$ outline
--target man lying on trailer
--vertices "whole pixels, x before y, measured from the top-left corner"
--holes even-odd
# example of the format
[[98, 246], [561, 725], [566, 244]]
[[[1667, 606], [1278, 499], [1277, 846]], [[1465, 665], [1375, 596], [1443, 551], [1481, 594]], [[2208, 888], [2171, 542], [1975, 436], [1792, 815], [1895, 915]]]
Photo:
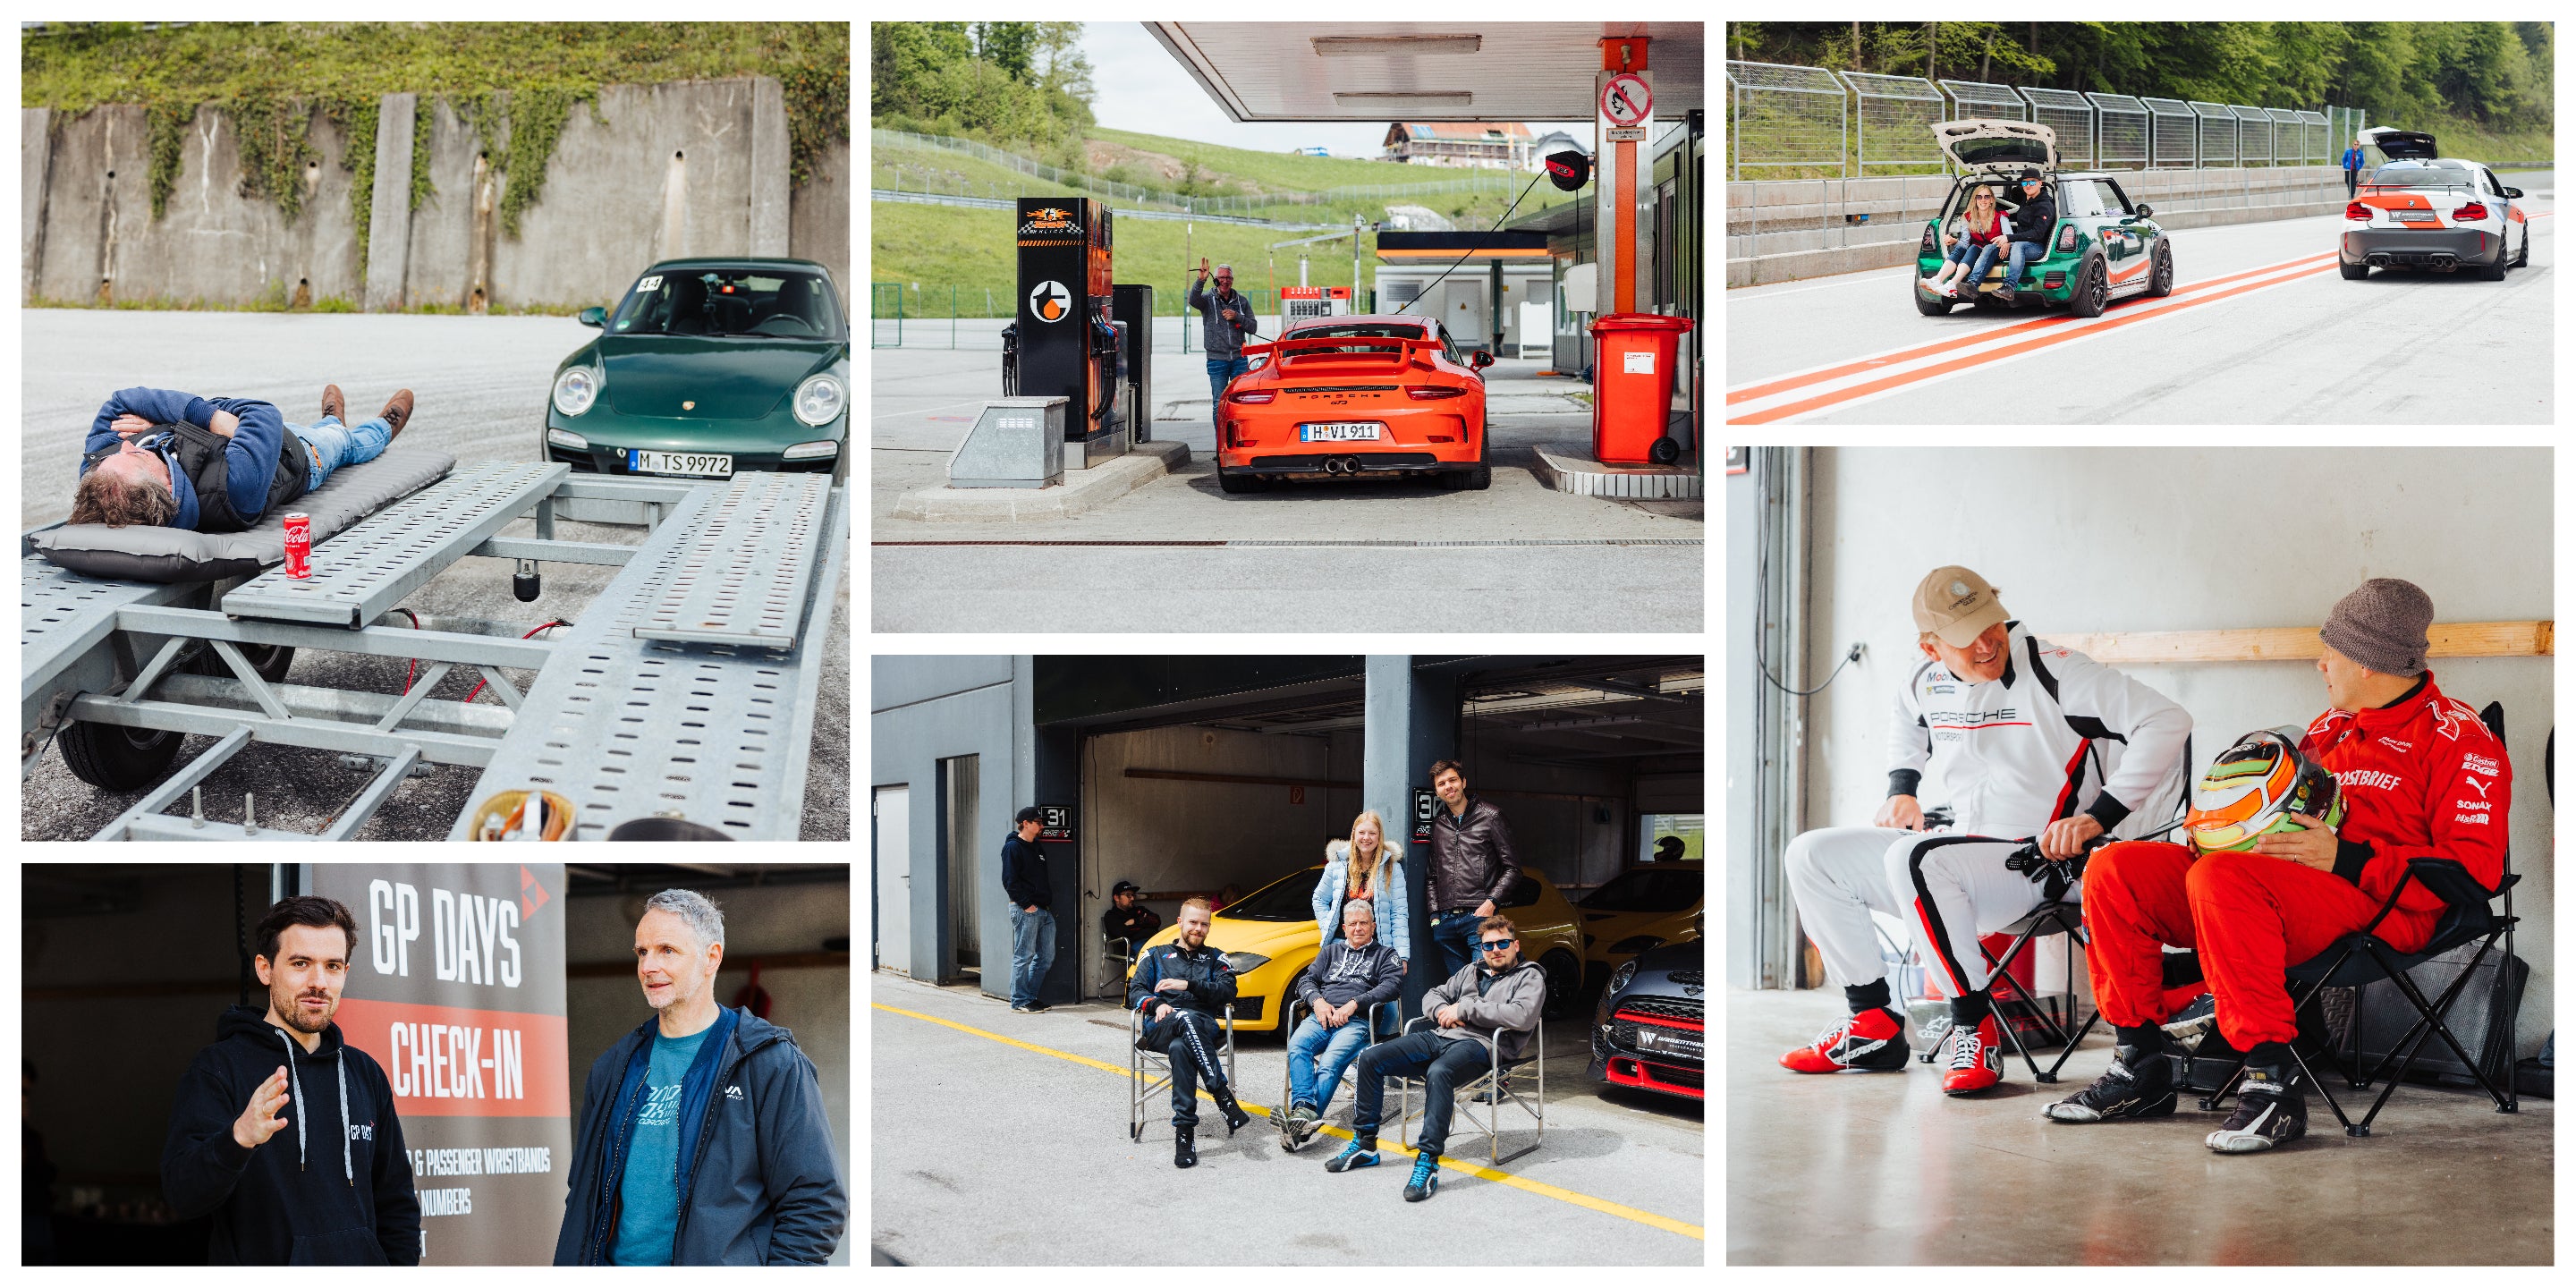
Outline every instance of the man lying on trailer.
[[178, 391], [140, 387], [117, 391], [101, 406], [86, 441], [70, 523], [112, 526], [165, 526], [212, 533], [245, 531], [324, 483], [332, 471], [375, 459], [405, 427], [415, 400], [410, 389], [398, 390], [374, 419], [347, 426], [344, 396], [337, 385], [326, 385], [321, 398], [321, 419], [309, 425], [288, 426], [275, 405], [258, 399], [206, 398]]

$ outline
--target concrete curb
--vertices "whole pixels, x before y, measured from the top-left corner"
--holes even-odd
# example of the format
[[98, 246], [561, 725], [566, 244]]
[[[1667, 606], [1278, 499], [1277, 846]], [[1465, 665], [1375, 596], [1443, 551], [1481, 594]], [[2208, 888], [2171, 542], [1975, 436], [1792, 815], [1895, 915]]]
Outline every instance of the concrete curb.
[[1533, 448], [1538, 464], [1535, 474], [1550, 488], [1567, 493], [1627, 499], [1697, 499], [1703, 496], [1702, 480], [1696, 471], [1672, 467], [1632, 467], [1604, 465], [1593, 459], [1589, 443], [1553, 443]]
[[1191, 453], [1186, 444], [1174, 441], [1150, 441], [1091, 469], [1066, 469], [1062, 483], [1039, 489], [1009, 488], [950, 489], [943, 487], [910, 490], [899, 498], [892, 517], [927, 522], [988, 522], [1069, 518], [1105, 505], [1187, 465]]

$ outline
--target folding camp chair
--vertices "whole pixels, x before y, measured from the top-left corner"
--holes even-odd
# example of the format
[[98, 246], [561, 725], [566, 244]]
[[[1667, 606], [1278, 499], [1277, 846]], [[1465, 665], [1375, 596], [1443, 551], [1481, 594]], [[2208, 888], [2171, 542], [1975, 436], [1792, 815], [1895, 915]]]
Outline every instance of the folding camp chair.
[[[1146, 1051], [1139, 1048], [1144, 1021], [1142, 1010], [1130, 1006], [1128, 1037], [1130, 1092], [1130, 1140], [1140, 1140], [1145, 1118], [1144, 1108], [1156, 1092], [1166, 1090], [1172, 1082], [1171, 1062], [1167, 1053]], [[1229, 1002], [1224, 1009], [1222, 1020], [1224, 1036], [1221, 1053], [1226, 1066], [1227, 1085], [1232, 1087], [1236, 1082], [1234, 1004]], [[1161, 1070], [1159, 1076], [1147, 1077], [1156, 1066]]]
[[[2306, 1078], [2324, 1097], [2349, 1136], [2366, 1137], [2373, 1121], [2413, 1065], [2424, 1040], [2437, 1034], [2493, 1100], [2499, 1113], [2518, 1113], [2518, 1093], [2507, 1070], [2501, 1090], [2483, 1061], [2472, 1056], [2443, 1019], [2500, 938], [2509, 963], [2513, 956], [2512, 889], [2518, 882], [2508, 849], [2498, 885], [2492, 891], [2480, 885], [2457, 859], [2416, 857], [2382, 906], [2364, 927], [2288, 973], [2294, 1009], [2305, 1013], [2324, 987], [2353, 988], [2386, 978], [2419, 1018], [2366, 1075], [2353, 1077], [2325, 1042], [2317, 1044], [2317, 1054], [2357, 1092], [2386, 1076], [2386, 1083], [2360, 1122], [2354, 1122], [2293, 1042], [2292, 1052]], [[2445, 902], [2446, 909], [2429, 939], [2414, 952], [2401, 952], [2374, 934], [2411, 882], [2421, 885]], [[2475, 941], [2478, 950], [2437, 1001], [2428, 1001], [2409, 975], [2418, 965]], [[2204, 1109], [2218, 1110], [2242, 1078], [2246, 1061], [2240, 1057], [2216, 1094], [2199, 1102]], [[2509, 1028], [2512, 1014], [2503, 1004], [2509, 970], [2497, 970], [2491, 1016]], [[2503, 737], [2501, 704], [2491, 702], [2479, 716], [2501, 743]], [[2505, 902], [2500, 916], [2490, 905], [2499, 895]]]
[[[1518, 1060], [1504, 1061], [1499, 1056], [1499, 1043], [1489, 1044], [1489, 1070], [1454, 1087], [1453, 1116], [1489, 1139], [1489, 1162], [1498, 1166], [1534, 1151], [1543, 1143], [1545, 1120], [1545, 1065], [1544, 1016], [1533, 1022], [1530, 1055]], [[1534, 1118], [1538, 1135], [1529, 1145], [1507, 1156], [1498, 1154], [1501, 1109], [1507, 1102]], [[1411, 1104], [1411, 1090], [1425, 1079], [1417, 1076], [1387, 1075], [1399, 1083], [1399, 1112], [1396, 1124], [1399, 1145], [1412, 1149], [1410, 1127], [1418, 1116]], [[1503, 1082], [1503, 1075], [1536, 1063], [1536, 1097], [1525, 1101], [1517, 1085]], [[1495, 1089], [1494, 1103], [1482, 1107], [1486, 1115], [1479, 1120], [1473, 1094], [1490, 1087]], [[1437, 1021], [1422, 1015], [1404, 1024], [1404, 1034]]]
[[[1389, 1033], [1389, 1023], [1401, 1016], [1401, 999], [1374, 1004], [1367, 1011], [1368, 1038], [1371, 1043], [1382, 1040], [1381, 1035]], [[1302, 998], [1291, 995], [1281, 1030], [1283, 1046], [1293, 1037], [1303, 1016], [1311, 1010]], [[1283, 1058], [1281, 1091], [1277, 1102], [1283, 1115], [1292, 1105], [1288, 1064], [1295, 1058], [1292, 1053]], [[1299, 1145], [1283, 1131], [1282, 1149], [1295, 1153]], [[1353, 1082], [1357, 1065], [1355, 1060], [1341, 1075], [1345, 1082]]]
[[[2055, 1084], [2065, 1063], [2102, 1018], [2098, 1008], [2070, 1036], [2064, 1024], [2072, 1023], [2077, 1005], [2074, 989], [2077, 948], [2089, 946], [2080, 903], [2054, 897], [1999, 932], [2015, 936], [2001, 956], [1989, 954], [1990, 984], [1999, 1027], [2029, 1069], [2035, 1082]], [[2065, 934], [2065, 978], [2068, 982], [2067, 1012], [2062, 1021], [2050, 1013], [2009, 974], [2011, 964], [2027, 950], [2034, 939], [2051, 934]], [[2013, 1016], [2016, 1011], [2029, 1017], [2037, 1044], [2060, 1046], [2056, 1060], [2044, 1071], [2039, 1068]], [[2010, 996], [1995, 983], [2010, 980]]]

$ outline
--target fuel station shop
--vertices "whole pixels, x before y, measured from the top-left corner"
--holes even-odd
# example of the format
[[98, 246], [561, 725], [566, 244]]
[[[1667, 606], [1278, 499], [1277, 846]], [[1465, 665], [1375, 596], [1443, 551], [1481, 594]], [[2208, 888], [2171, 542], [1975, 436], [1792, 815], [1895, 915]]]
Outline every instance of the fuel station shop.
[[[1101, 915], [1122, 881], [1169, 927], [1183, 898], [1208, 895], [1237, 908], [1278, 902], [1280, 921], [1313, 923], [1305, 904], [1329, 842], [1347, 838], [1361, 809], [1376, 810], [1403, 856], [1416, 963], [1438, 960], [1429, 943], [1426, 878], [1434, 760], [1461, 761], [1468, 791], [1502, 809], [1526, 880], [1511, 899], [1541, 916], [1644, 866], [1685, 873], [1690, 892], [1660, 936], [1694, 938], [1704, 781], [1703, 660], [1701, 656], [1021, 656], [880, 656], [873, 661], [873, 955], [877, 969], [1007, 996], [1011, 907], [1001, 888], [1000, 849], [1020, 808], [1039, 807], [1059, 943], [1040, 996], [1055, 1004], [1118, 995], [1124, 968], [1101, 933]], [[1611, 950], [1644, 951], [1633, 940], [1580, 944], [1570, 936], [1535, 958], [1548, 968], [1552, 1005], [1572, 1000]], [[1237, 1011], [1244, 1027], [1273, 1027], [1277, 1017]], [[1433, 972], [1415, 969], [1405, 989], [1417, 999]]]

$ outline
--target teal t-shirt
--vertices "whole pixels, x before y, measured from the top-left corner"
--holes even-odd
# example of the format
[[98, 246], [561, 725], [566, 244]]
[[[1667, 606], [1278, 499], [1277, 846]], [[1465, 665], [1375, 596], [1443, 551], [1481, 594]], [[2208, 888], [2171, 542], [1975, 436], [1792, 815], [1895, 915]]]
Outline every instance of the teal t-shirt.
[[611, 1259], [617, 1265], [671, 1265], [679, 1209], [678, 1168], [684, 1141], [680, 1115], [685, 1076], [713, 1025], [692, 1036], [676, 1039], [655, 1035], [645, 1077], [646, 1089], [621, 1178], [621, 1212]]

